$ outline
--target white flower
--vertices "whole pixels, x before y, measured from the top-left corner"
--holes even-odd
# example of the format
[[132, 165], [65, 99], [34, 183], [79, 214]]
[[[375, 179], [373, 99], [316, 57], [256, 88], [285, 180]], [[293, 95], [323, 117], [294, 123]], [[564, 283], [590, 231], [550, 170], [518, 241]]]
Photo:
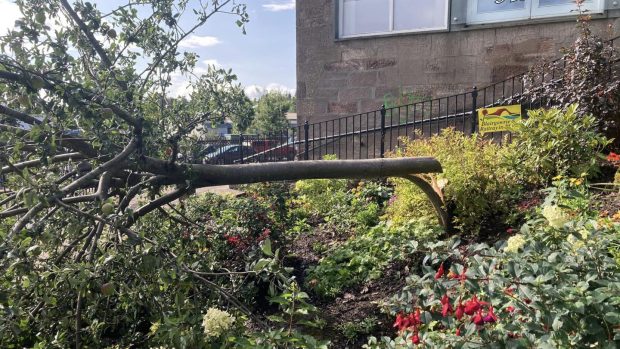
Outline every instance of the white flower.
[[587, 230], [583, 229], [585, 230], [580, 230], [579, 233], [581, 235], [581, 239], [576, 238], [575, 235], [571, 234], [567, 237], [567, 241], [576, 249], [585, 246], [585, 242], [587, 242], [587, 240], [590, 234]]
[[235, 320], [233, 316], [227, 312], [220, 310], [216, 308], [209, 308], [203, 319], [203, 323], [202, 323], [206, 337], [218, 337], [228, 330], [229, 330], [231, 326]]
[[549, 206], [545, 206], [542, 211], [542, 215], [548, 220], [550, 226], [557, 229], [562, 228], [571, 218], [565, 213], [563, 209], [555, 205], [551, 205]]
[[523, 235], [519, 234], [518, 234], [511, 237], [507, 240], [507, 245], [504, 249], [505, 252], [512, 252], [516, 253], [521, 247], [525, 245], [526, 241]]

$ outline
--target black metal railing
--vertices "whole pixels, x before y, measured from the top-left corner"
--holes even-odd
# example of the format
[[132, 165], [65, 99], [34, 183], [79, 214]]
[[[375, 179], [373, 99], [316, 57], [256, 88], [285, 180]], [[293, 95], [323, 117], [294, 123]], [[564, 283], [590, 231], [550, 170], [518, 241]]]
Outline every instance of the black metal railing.
[[[450, 127], [469, 135], [477, 132], [477, 108], [511, 104], [521, 104], [523, 112], [527, 116], [527, 111], [545, 105], [545, 100], [529, 97], [551, 85], [561, 84], [566, 63], [563, 57], [552, 61], [536, 76], [530, 71], [519, 74], [481, 88], [474, 87], [471, 91], [388, 108], [383, 106], [379, 109], [315, 123], [306, 123], [277, 132], [264, 135], [238, 135], [229, 140], [220, 141], [223, 145], [214, 153], [201, 160], [206, 163], [224, 164], [319, 159], [331, 153], [340, 159], [366, 159], [382, 157], [388, 152], [397, 150], [401, 145], [403, 138], [429, 137], [438, 134], [444, 129]], [[485, 134], [485, 138], [500, 143], [512, 137], [511, 132], [494, 132]], [[236, 154], [226, 156], [220, 155], [234, 147]], [[606, 42], [615, 47], [618, 41], [616, 37]], [[214, 140], [206, 143], [218, 143]]]

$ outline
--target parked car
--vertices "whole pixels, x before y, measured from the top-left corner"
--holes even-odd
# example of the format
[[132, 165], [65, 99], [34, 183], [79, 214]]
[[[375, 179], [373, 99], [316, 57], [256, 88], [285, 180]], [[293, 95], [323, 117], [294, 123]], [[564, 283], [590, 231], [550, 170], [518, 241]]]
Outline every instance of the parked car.
[[284, 142], [280, 142], [276, 140], [257, 140], [251, 142], [251, 146], [259, 158], [263, 158], [271, 160], [294, 160], [296, 153], [296, 149], [292, 144], [288, 144]]
[[[244, 158], [245, 157], [253, 155], [255, 152], [253, 148], [249, 146], [243, 145], [227, 145], [216, 149], [216, 150], [205, 155], [203, 162], [206, 164], [231, 164], [240, 162], [242, 153]], [[241, 154], [241, 148], [243, 149]]]

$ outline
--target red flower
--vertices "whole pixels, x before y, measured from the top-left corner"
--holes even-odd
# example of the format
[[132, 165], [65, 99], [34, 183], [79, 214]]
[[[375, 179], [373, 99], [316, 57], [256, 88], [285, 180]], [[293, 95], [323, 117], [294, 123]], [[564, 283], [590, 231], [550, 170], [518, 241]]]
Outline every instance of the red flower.
[[441, 278], [444, 274], [444, 268], [443, 263], [442, 263], [439, 268], [435, 275], [435, 279], [437, 280]]
[[225, 236], [226, 239], [229, 244], [234, 245], [238, 245], [240, 242], [240, 238], [236, 236]]
[[474, 317], [472, 318], [472, 322], [477, 325], [484, 325], [485, 322], [483, 316], [482, 317], [482, 312], [483, 311], [479, 310], [478, 311]]
[[461, 320], [463, 316], [465, 308], [465, 307], [461, 302], [459, 299], [459, 303], [456, 310], [455, 315], [457, 319], [457, 320]]
[[607, 160], [610, 162], [616, 162], [620, 161], [620, 155], [613, 152], [609, 152], [611, 153], [607, 156]]
[[416, 345], [420, 343], [420, 339], [417, 333], [415, 333], [411, 338], [412, 343]]
[[516, 230], [512, 228], [508, 228], [506, 232], [508, 233], [506, 234], [513, 234], [515, 231]]
[[416, 326], [422, 323], [420, 309], [418, 308], [415, 313], [413, 313], [409, 314], [409, 322], [410, 322], [412, 326]]
[[394, 327], [398, 328], [398, 331], [403, 331], [412, 327], [417, 327], [421, 322], [421, 316], [420, 311], [418, 308], [415, 313], [411, 313], [405, 317], [402, 313], [397, 314], [395, 322], [393, 326]]
[[511, 313], [515, 311], [515, 307], [513, 306], [509, 306], [505, 308], [505, 312], [506, 311]]
[[271, 232], [272, 231], [268, 228], [265, 228], [262, 233], [257, 239], [258, 242], [260, 242], [266, 239], [270, 236]]
[[509, 286], [510, 287], [506, 287], [504, 291], [507, 294], [511, 296], [513, 296], [513, 291], [511, 287]]
[[484, 318], [484, 322], [487, 323], [495, 323], [497, 320], [497, 316], [494, 314], [492, 305], [491, 307], [490, 305], [488, 311]]
[[448, 314], [452, 314], [453, 310], [448, 297], [447, 294], [443, 296], [441, 300], [442, 308], [442, 316], [446, 317]]
[[475, 294], [474, 297], [470, 300], [465, 303], [465, 307], [464, 310], [465, 314], [469, 315], [473, 315], [474, 313], [480, 309], [481, 305]]
[[399, 331], [401, 331], [405, 328], [407, 327], [408, 321], [405, 317], [402, 316], [402, 313], [398, 313], [400, 314], [397, 314], [395, 322], [393, 326], [394, 327], [398, 328]]
[[461, 331], [460, 327], [458, 328], [457, 328], [456, 332], [456, 336], [461, 336]]

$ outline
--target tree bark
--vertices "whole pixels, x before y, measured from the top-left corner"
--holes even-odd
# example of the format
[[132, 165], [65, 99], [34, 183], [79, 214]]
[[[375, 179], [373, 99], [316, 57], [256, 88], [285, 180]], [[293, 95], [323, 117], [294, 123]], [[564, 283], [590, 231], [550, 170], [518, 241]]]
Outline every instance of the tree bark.
[[436, 159], [428, 157], [418, 157], [416, 158], [399, 158], [356, 160], [322, 160], [268, 163], [233, 165], [181, 165], [172, 167], [165, 161], [146, 157], [142, 169], [152, 173], [168, 177], [165, 184], [180, 184], [189, 181], [194, 188], [222, 185], [244, 184], [273, 181], [312, 179], [324, 179], [347, 178], [362, 179], [386, 177], [401, 177], [405, 175], [410, 175], [426, 173], [442, 173], [442, 167]]

